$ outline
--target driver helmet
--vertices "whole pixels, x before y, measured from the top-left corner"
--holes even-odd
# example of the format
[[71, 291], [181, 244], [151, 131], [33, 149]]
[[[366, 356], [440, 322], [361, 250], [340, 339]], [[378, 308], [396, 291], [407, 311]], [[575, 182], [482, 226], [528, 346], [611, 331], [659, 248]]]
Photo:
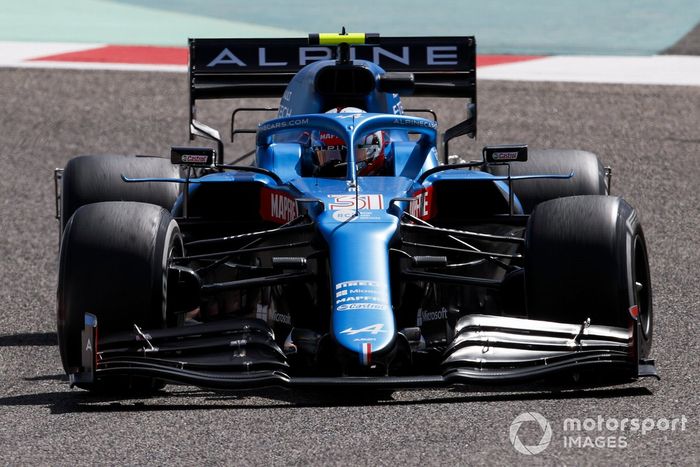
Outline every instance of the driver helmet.
[[[358, 143], [355, 153], [356, 154], [357, 172], [359, 176], [377, 175], [382, 173], [386, 163], [385, 150], [389, 142], [389, 138], [386, 132], [378, 131], [367, 135]], [[321, 131], [318, 137], [317, 145], [314, 149], [320, 167], [333, 167], [345, 162], [347, 157], [347, 146], [342, 138], [332, 133]], [[366, 113], [362, 109], [351, 107], [329, 109], [326, 113]]]

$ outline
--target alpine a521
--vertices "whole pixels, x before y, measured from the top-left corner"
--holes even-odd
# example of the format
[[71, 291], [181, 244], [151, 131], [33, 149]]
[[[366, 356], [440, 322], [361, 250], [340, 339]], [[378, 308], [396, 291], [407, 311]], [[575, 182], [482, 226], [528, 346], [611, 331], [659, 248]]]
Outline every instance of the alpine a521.
[[[653, 326], [651, 281], [645, 239], [637, 212], [625, 200], [609, 194], [611, 173], [594, 154], [580, 150], [529, 149], [526, 145], [487, 146], [472, 156], [449, 153], [452, 139], [477, 134], [476, 45], [473, 37], [389, 37], [344, 33], [311, 35], [303, 39], [191, 39], [189, 45], [190, 140], [200, 138], [209, 144], [172, 148], [170, 157], [118, 156], [80, 156], [56, 172], [56, 203], [61, 235], [57, 304], [57, 326], [61, 359], [72, 385], [92, 390], [119, 388], [155, 389], [171, 382], [219, 390], [272, 386], [320, 386], [396, 388], [505, 383], [595, 375], [597, 379], [625, 381], [657, 374], [650, 354]], [[279, 97], [277, 108], [238, 107], [232, 110], [230, 136], [235, 150], [247, 150], [239, 144], [242, 133], [255, 134], [254, 163], [245, 166], [226, 161], [221, 133], [196, 119], [196, 104], [205, 99], [235, 99]], [[404, 95], [463, 101], [464, 120], [439, 134], [437, 116], [428, 109], [409, 109], [400, 101]], [[276, 118], [260, 122], [256, 129], [241, 128], [240, 115], [277, 112]]]

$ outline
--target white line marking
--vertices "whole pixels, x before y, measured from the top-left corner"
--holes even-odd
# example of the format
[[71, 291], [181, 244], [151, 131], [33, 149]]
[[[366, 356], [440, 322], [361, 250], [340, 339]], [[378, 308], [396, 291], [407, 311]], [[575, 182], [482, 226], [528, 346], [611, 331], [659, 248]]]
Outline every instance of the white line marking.
[[59, 69], [94, 70], [129, 71], [152, 72], [172, 72], [185, 73], [189, 68], [185, 65], [162, 65], [140, 64], [110, 63], [92, 62], [37, 61], [35, 62], [23, 62], [12, 64], [4, 64], [0, 63], [0, 67], [28, 68]]
[[24, 61], [46, 56], [74, 52], [93, 49], [103, 47], [105, 44], [87, 43], [52, 43], [30, 42], [22, 42], [0, 41], [0, 65], [8, 65], [13, 66]]
[[523, 62], [490, 66], [478, 70], [477, 78], [487, 80], [549, 81], [568, 82], [613, 83], [655, 85], [687, 85], [696, 86], [700, 85], [700, 56], [683, 56], [661, 55], [644, 57], [616, 56], [554, 56]]

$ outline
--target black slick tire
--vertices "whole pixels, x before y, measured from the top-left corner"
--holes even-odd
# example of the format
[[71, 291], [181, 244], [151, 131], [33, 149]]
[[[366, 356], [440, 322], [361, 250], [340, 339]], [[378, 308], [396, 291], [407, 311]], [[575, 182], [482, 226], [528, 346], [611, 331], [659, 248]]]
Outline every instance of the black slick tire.
[[632, 324], [630, 308], [637, 307], [642, 330], [638, 355], [643, 359], [650, 354], [653, 332], [653, 304], [647, 250], [644, 235], [636, 211], [621, 198], [608, 196], [577, 196], [546, 201], [535, 207], [527, 227], [525, 253], [525, 282], [528, 316], [537, 319], [581, 324], [586, 318], [591, 318], [591, 324], [626, 327]]
[[84, 326], [84, 316], [87, 311], [97, 317], [99, 335], [103, 337], [115, 332], [132, 330], [134, 323], [146, 329], [163, 327], [166, 322], [168, 261], [173, 255], [182, 253], [182, 239], [177, 224], [168, 211], [156, 205], [131, 202], [104, 202], [81, 206], [66, 224], [60, 256], [57, 298], [57, 326], [59, 347], [65, 372], [71, 373], [81, 366], [81, 331]]

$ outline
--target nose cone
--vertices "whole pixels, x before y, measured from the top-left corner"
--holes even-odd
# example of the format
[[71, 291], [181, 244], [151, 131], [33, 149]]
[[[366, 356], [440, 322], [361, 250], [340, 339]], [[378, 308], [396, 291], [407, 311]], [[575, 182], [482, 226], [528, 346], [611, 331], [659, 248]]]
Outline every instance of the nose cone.
[[391, 302], [388, 247], [391, 240], [397, 229], [398, 219], [382, 211], [372, 211], [372, 215], [354, 216], [350, 213], [346, 216], [339, 216], [333, 211], [324, 212], [319, 220], [322, 232], [329, 246], [332, 288], [332, 333], [335, 339], [343, 348], [357, 354], [361, 364], [367, 365], [371, 364], [372, 354], [388, 348], [393, 342], [396, 330]]

